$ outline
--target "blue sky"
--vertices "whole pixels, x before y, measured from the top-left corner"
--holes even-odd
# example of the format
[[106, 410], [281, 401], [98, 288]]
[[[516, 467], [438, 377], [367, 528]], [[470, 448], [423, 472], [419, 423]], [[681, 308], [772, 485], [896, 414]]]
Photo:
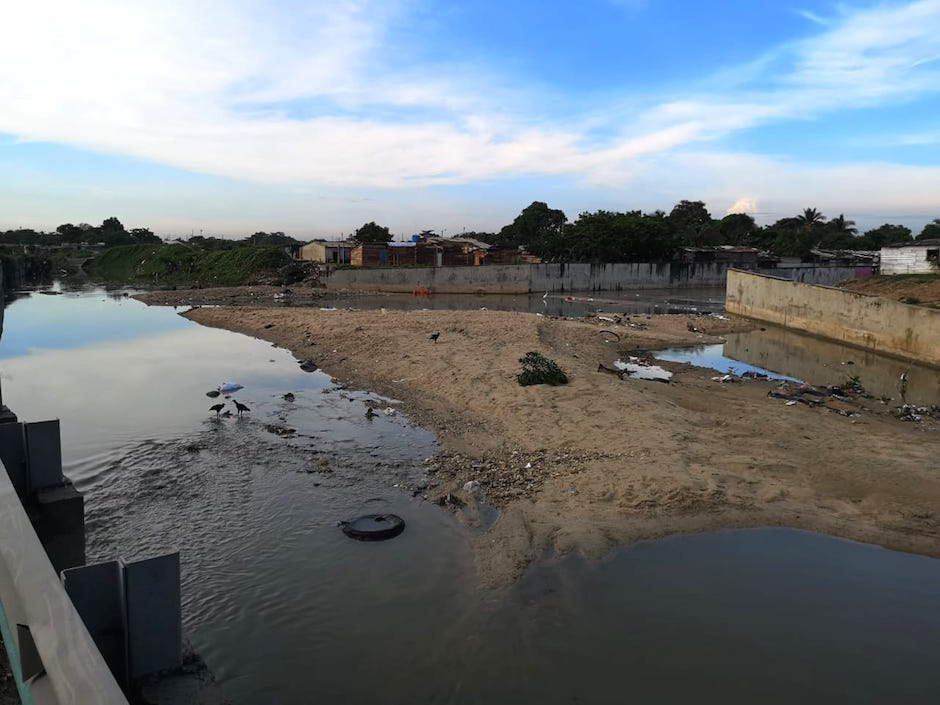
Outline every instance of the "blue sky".
[[281, 230], [301, 237], [340, 236], [373, 219], [397, 233], [499, 229], [534, 199], [546, 201], [575, 219], [582, 210], [669, 210], [679, 199], [703, 199], [714, 216], [747, 211], [764, 224], [813, 206], [831, 217], [843, 213], [863, 230], [888, 222], [905, 224], [917, 231], [940, 212], [940, 0], [892, 2], [609, 0], [447, 3], [428, 0], [285, 1], [209, 0], [36, 2], [7, 7], [0, 30], [0, 174], [0, 228], [26, 226], [50, 229], [63, 222], [99, 222], [114, 214], [129, 227], [148, 226], [165, 237], [197, 233], [240, 237], [258, 230]]

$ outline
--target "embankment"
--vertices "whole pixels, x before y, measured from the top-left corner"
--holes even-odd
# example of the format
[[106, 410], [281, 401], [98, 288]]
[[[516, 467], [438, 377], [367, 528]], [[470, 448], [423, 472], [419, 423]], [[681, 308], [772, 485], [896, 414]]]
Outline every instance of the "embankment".
[[[611, 291], [645, 289], [712, 287], [724, 286], [729, 268], [728, 263], [653, 262], [655, 263], [557, 264], [462, 266], [406, 268], [350, 268], [333, 270], [325, 281], [328, 288], [408, 293], [424, 288], [438, 293], [465, 294], [491, 293], [512, 294], [575, 291]], [[855, 277], [858, 271], [852, 267], [803, 265], [793, 267], [756, 270], [762, 273], [808, 283], [831, 284]]]
[[96, 257], [92, 265], [93, 276], [102, 281], [166, 286], [236, 286], [276, 278], [279, 270], [292, 264], [287, 254], [280, 248], [247, 246], [207, 250], [181, 243], [166, 245], [133, 245], [108, 248]]
[[940, 368], [940, 311], [896, 302], [883, 298], [815, 285], [809, 285], [732, 269], [728, 273], [726, 308], [728, 312], [807, 332], [875, 352], [917, 361]]

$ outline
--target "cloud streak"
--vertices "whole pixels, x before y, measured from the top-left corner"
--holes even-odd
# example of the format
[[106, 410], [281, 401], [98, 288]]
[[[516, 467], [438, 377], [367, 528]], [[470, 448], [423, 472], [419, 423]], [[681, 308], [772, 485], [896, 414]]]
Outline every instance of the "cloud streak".
[[[703, 75], [699, 92], [662, 98], [643, 110], [619, 104], [569, 105], [554, 114], [531, 107], [542, 102], [521, 80], [501, 75], [489, 62], [430, 66], [412, 61], [395, 29], [406, 23], [413, 5], [406, 2], [294, 2], [276, 7], [251, 1], [133, 3], [91, 0], [85, 3], [49, 2], [17, 5], [0, 30], [0, 62], [21, 68], [0, 74], [0, 130], [26, 141], [53, 141], [106, 153], [132, 156], [196, 172], [255, 182], [397, 189], [468, 183], [527, 175], [568, 176], [604, 186], [622, 185], [652, 158], [693, 149], [756, 126], [933, 95], [940, 91], [940, 69], [935, 61], [940, 33], [940, 0], [881, 7], [837, 16], [816, 36], [775, 49], [766, 57], [758, 57], [737, 83], [717, 87]], [[44, 37], [42, 52], [36, 50], [36, 37]]]

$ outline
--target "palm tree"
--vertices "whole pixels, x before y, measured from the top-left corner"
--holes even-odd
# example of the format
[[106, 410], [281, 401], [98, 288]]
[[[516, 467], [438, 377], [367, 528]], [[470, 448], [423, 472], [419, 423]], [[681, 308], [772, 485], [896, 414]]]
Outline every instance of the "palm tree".
[[857, 235], [858, 231], [855, 226], [855, 222], [844, 218], [844, 214], [840, 214], [837, 218], [832, 219], [829, 224], [834, 232], [840, 234]]
[[811, 230], [818, 224], [824, 223], [826, 219], [821, 212], [814, 208], [806, 208], [801, 215], [796, 218], [802, 223], [804, 229]]

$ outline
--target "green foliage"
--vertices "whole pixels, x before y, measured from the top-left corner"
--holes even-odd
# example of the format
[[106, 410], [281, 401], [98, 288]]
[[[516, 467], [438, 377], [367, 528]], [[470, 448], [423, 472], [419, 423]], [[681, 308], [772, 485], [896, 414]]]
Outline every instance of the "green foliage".
[[516, 376], [519, 385], [524, 386], [539, 384], [547, 384], [553, 386], [569, 383], [567, 376], [554, 361], [537, 352], [529, 351], [524, 357], [519, 360], [522, 365], [522, 372]]
[[363, 226], [355, 231], [354, 239], [360, 243], [387, 243], [392, 241], [393, 237], [390, 233], [388, 227], [379, 226], [373, 221], [363, 225]]
[[935, 239], [940, 238], [940, 218], [936, 218], [926, 225], [918, 235], [915, 240]]
[[693, 201], [683, 200], [674, 206], [668, 217], [678, 238], [683, 245], [692, 246], [702, 246], [719, 244], [712, 228], [712, 218], [702, 201]]
[[858, 239], [858, 249], [878, 250], [882, 247], [892, 244], [910, 241], [912, 240], [912, 234], [910, 229], [902, 225], [884, 224], [876, 228], [868, 231]]
[[734, 213], [726, 216], [713, 225], [719, 244], [736, 245], [752, 245], [760, 230], [752, 216], [744, 213]]
[[512, 223], [502, 228], [497, 239], [497, 244], [515, 247], [522, 245], [531, 253], [544, 259], [559, 259], [562, 251], [561, 241], [567, 217], [563, 211], [549, 208], [546, 203], [535, 201], [523, 210]]
[[661, 213], [650, 215], [635, 211], [627, 213], [618, 213], [606, 211], [598, 211], [594, 213], [582, 213], [574, 224], [566, 230], [563, 240], [563, 256], [567, 261], [588, 262], [611, 262], [652, 261], [668, 259], [675, 253], [676, 240], [671, 222]]
[[106, 281], [167, 286], [176, 285], [231, 286], [244, 284], [275, 276], [278, 269], [291, 261], [281, 248], [241, 246], [224, 249], [203, 249], [180, 243], [159, 246], [137, 245], [110, 248], [102, 252], [93, 262], [93, 275]]

